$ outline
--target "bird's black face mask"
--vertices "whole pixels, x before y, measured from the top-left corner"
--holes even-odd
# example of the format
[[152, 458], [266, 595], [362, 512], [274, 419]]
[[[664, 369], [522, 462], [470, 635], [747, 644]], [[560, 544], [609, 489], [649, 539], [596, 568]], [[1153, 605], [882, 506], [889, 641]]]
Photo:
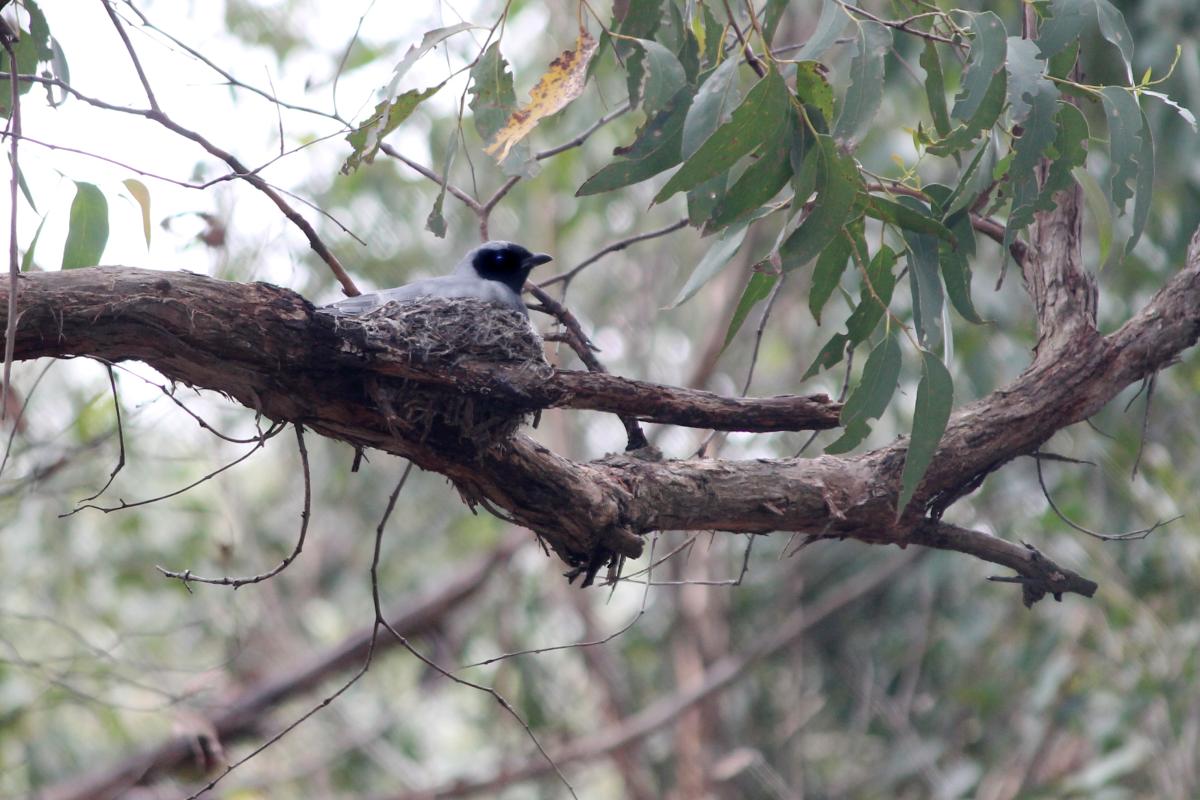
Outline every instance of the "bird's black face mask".
[[506, 285], [519, 294], [523, 287], [529, 273], [534, 267], [552, 260], [550, 256], [543, 254], [535, 254], [518, 245], [509, 243], [499, 247], [482, 248], [475, 254], [472, 265], [480, 278], [497, 281]]

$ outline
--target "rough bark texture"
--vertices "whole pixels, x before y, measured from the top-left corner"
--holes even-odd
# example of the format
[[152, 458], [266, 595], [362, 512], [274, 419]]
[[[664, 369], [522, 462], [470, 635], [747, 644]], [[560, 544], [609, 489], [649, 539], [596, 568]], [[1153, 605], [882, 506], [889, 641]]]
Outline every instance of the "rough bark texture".
[[83, 356], [146, 361], [174, 380], [222, 392], [273, 419], [290, 421], [358, 446], [383, 449], [450, 477], [468, 501], [499, 509], [533, 530], [570, 565], [590, 579], [601, 566], [641, 554], [643, 534], [656, 529], [708, 529], [760, 533], [781, 530], [883, 543], [916, 543], [963, 551], [1016, 569], [1044, 592], [1094, 592], [1095, 585], [1045, 560], [1035, 564], [1023, 547], [974, 531], [938, 526], [941, 512], [1005, 462], [1034, 451], [1056, 431], [1095, 413], [1124, 387], [1162, 367], [1194, 344], [1200, 331], [1200, 253], [1195, 238], [1185, 268], [1127, 325], [1106, 338], [1094, 328], [1095, 285], [1079, 262], [1077, 195], [1067, 193], [1059, 209], [1041, 217], [1022, 273], [1036, 306], [1040, 339], [1032, 365], [1009, 386], [955, 411], [918, 494], [899, 520], [894, 510], [908, 440], [853, 457], [745, 460], [662, 460], [647, 452], [608, 456], [588, 463], [572, 462], [518, 433], [502, 446], [480, 448], [453, 436], [399, 425], [376, 401], [381, 381], [413, 381], [508, 404], [523, 411], [555, 406], [611, 411], [656, 421], [737, 430], [815, 429], [832, 425], [838, 407], [822, 396], [735, 400], [605, 375], [559, 371], [546, 381], [532, 381], [524, 373], [475, 361], [434, 368], [397, 353], [396, 343], [373, 342], [361, 326], [329, 317], [289, 290], [263, 284], [235, 284], [190, 274], [111, 268], [21, 275], [16, 358]]

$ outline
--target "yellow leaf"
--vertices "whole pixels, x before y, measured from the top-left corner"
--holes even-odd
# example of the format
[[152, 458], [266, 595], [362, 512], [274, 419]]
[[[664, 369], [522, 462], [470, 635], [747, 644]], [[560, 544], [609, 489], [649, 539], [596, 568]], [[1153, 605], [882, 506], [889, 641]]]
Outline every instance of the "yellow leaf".
[[597, 49], [597, 41], [582, 28], [573, 50], [565, 51], [551, 62], [550, 67], [530, 93], [530, 102], [514, 112], [485, 149], [486, 153], [495, 157], [498, 162], [503, 162], [512, 147], [531, 132], [540, 120], [558, 112], [582, 93], [586, 78], [587, 65]]

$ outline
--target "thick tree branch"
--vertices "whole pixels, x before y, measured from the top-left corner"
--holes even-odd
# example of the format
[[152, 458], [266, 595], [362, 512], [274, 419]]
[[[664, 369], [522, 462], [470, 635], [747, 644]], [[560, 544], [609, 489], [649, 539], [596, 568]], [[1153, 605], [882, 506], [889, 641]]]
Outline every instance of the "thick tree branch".
[[[21, 276], [24, 313], [16, 341], [17, 358], [80, 356], [144, 360], [171, 378], [222, 392], [271, 418], [303, 424], [321, 434], [398, 454], [450, 478], [468, 501], [496, 506], [535, 531], [569, 564], [588, 577], [618, 557], [639, 555], [644, 534], [655, 529], [710, 529], [759, 533], [780, 530], [882, 543], [908, 543], [927, 512], [935, 517], [1010, 459], [1033, 452], [1059, 429], [1091, 416], [1130, 383], [1164, 366], [1196, 342], [1200, 329], [1200, 245], [1195, 242], [1185, 267], [1132, 322], [1106, 339], [1098, 336], [1087, 317], [1088, 284], [1063, 275], [1083, 274], [1068, 261], [1032, 265], [1045, 279], [1044, 306], [1079, 322], [1055, 326], [1030, 367], [1007, 387], [956, 410], [915, 499], [898, 522], [895, 507], [907, 439], [858, 456], [791, 459], [657, 461], [617, 454], [587, 464], [568, 460], [518, 433], [501, 446], [481, 448], [400, 423], [379, 407], [367, 387], [376, 382], [415, 380], [522, 410], [554, 405], [628, 413], [646, 419], [763, 430], [781, 414], [793, 421], [811, 418], [814, 404], [832, 417], [835, 406], [803, 397], [737, 401], [598, 374], [556, 372], [540, 386], [494, 365], [468, 361], [434, 369], [372, 339], [364, 322], [320, 314], [296, 294], [265, 284], [237, 285], [192, 275], [109, 268]], [[1041, 252], [1031, 250], [1029, 261], [1042, 261]]]

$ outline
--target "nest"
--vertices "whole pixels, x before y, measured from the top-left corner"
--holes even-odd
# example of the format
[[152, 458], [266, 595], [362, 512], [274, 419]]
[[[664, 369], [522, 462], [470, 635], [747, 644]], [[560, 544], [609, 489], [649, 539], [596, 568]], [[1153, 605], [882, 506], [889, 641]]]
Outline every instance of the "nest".
[[[523, 314], [473, 298], [449, 298], [427, 297], [418, 301], [392, 302], [353, 318], [364, 330], [373, 349], [387, 349], [393, 359], [431, 370], [453, 367], [464, 359], [485, 361], [529, 371], [538, 378], [547, 379], [554, 373], [544, 357], [542, 340]], [[447, 444], [450, 440], [483, 451], [507, 441], [532, 415], [531, 409], [488, 395], [471, 394], [411, 380], [387, 380], [368, 386], [368, 393], [393, 426], [422, 441], [433, 437]]]

